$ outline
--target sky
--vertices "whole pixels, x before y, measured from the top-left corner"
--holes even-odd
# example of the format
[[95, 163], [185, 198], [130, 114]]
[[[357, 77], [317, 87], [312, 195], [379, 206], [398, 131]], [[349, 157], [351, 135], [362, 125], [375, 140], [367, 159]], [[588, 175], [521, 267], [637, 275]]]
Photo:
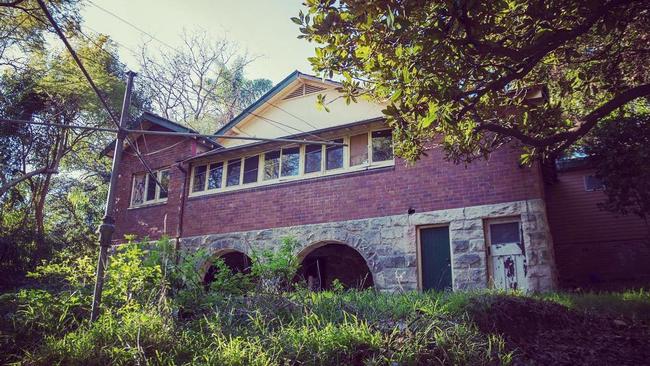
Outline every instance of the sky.
[[169, 45], [179, 48], [181, 43], [180, 36], [184, 31], [200, 30], [205, 31], [216, 39], [225, 38], [236, 44], [240, 51], [257, 59], [246, 68], [246, 76], [251, 79], [258, 78], [267, 78], [276, 83], [295, 70], [311, 73], [312, 69], [306, 58], [313, 55], [314, 46], [303, 39], [295, 38], [299, 35], [298, 26], [291, 21], [289, 17], [296, 16], [302, 7], [300, 0], [123, 0], [88, 0], [81, 12], [84, 21], [82, 29], [89, 32], [106, 34], [119, 44], [120, 59], [130, 68], [137, 72], [138, 68], [137, 58], [133, 56], [132, 51], [137, 51], [144, 42], [151, 41], [148, 46], [153, 50], [157, 48], [160, 52], [169, 52], [169, 48], [104, 11], [99, 8], [103, 8], [131, 23]]

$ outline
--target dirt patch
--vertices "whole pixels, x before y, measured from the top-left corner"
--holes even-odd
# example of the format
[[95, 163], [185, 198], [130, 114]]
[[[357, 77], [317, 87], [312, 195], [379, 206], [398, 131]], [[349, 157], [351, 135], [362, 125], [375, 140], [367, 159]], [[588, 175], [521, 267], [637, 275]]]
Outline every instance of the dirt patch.
[[628, 319], [572, 310], [555, 303], [527, 298], [499, 296], [473, 298], [468, 308], [470, 317], [483, 333], [497, 333], [503, 335], [509, 345], [517, 354], [515, 365], [521, 365], [650, 365], [650, 327], [646, 324]]

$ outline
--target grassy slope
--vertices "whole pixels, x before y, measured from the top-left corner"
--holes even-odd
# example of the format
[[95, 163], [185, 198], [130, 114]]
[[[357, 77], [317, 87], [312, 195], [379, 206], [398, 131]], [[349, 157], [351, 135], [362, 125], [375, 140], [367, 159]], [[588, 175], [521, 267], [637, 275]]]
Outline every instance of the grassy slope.
[[19, 306], [13, 294], [0, 297], [3, 315], [0, 338], [4, 361], [22, 361], [28, 364], [178, 364], [265, 365], [299, 364], [316, 365], [361, 364], [462, 364], [480, 365], [513, 364], [591, 364], [615, 359], [617, 365], [636, 364], [650, 356], [646, 354], [650, 348], [650, 292], [638, 292], [603, 294], [547, 294], [530, 297], [489, 292], [426, 294], [411, 293], [393, 294], [366, 292], [320, 293], [300, 292], [285, 296], [257, 296], [235, 299], [225, 299], [216, 304], [213, 311], [183, 322], [161, 309], [122, 309], [106, 314], [94, 325], [74, 325], [70, 318], [86, 316], [85, 312], [58, 314], [56, 306], [42, 309]]

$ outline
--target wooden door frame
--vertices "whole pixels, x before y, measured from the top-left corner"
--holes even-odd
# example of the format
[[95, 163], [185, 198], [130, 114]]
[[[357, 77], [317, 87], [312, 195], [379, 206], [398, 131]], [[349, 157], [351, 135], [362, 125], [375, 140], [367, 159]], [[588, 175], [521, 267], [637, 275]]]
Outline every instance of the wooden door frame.
[[418, 292], [424, 291], [423, 287], [422, 272], [423, 267], [422, 263], [421, 244], [421, 230], [426, 229], [446, 227], [449, 233], [449, 249], [451, 265], [451, 269], [452, 291], [456, 290], [455, 289], [455, 285], [454, 260], [454, 254], [451, 245], [452, 240], [451, 239], [450, 223], [444, 223], [440, 224], [430, 224], [420, 225], [416, 226], [416, 252], [417, 274], [417, 286]]
[[[495, 288], [494, 283], [494, 270], [492, 262], [491, 239], [491, 235], [490, 228], [491, 224], [500, 224], [517, 222], [519, 227], [519, 239], [523, 247], [525, 247], [521, 215], [515, 215], [511, 216], [490, 218], [483, 218], [484, 234], [484, 241], [486, 249], [486, 255], [487, 283], [489, 288]], [[524, 259], [527, 258], [525, 250], [523, 250]]]

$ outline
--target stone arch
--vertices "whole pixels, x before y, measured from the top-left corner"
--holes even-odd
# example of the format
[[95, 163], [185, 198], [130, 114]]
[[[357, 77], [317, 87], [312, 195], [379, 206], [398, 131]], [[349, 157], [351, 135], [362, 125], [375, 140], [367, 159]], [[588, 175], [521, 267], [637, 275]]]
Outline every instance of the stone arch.
[[361, 252], [356, 248], [343, 242], [335, 241], [320, 241], [304, 248], [297, 254], [300, 261], [300, 266], [296, 279], [298, 281], [305, 281], [310, 289], [317, 290], [325, 290], [330, 289], [333, 282], [336, 278], [346, 288], [355, 288], [362, 289], [374, 286], [373, 274], [367, 260]]
[[223, 248], [214, 252], [208, 260], [204, 264], [201, 272], [202, 274], [202, 279], [205, 285], [207, 285], [214, 280], [217, 269], [213, 264], [214, 259], [220, 258], [224, 261], [227, 267], [234, 273], [250, 273], [252, 261], [250, 257], [243, 251], [230, 248]]

